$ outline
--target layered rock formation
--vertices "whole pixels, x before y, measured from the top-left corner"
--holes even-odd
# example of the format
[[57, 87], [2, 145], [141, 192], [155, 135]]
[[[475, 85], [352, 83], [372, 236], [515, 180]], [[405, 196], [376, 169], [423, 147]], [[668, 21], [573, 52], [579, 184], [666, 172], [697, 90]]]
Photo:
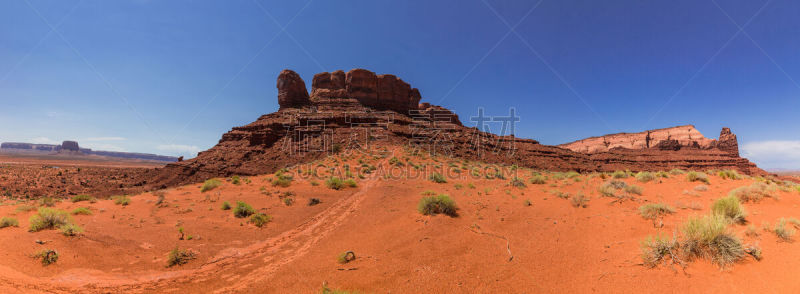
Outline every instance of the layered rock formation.
[[234, 128], [223, 136], [217, 145], [192, 159], [170, 164], [154, 173], [151, 178], [136, 185], [149, 185], [156, 188], [202, 181], [211, 177], [270, 173], [287, 166], [311, 161], [327, 156], [336, 145], [348, 150], [367, 147], [422, 146], [435, 152], [468, 159], [492, 163], [513, 164], [536, 169], [562, 171], [667, 170], [674, 168], [702, 170], [711, 169], [735, 169], [748, 174], [764, 174], [755, 165], [738, 156], [736, 137], [727, 129], [723, 129], [719, 140], [707, 139], [692, 126], [685, 126], [656, 130], [633, 134], [617, 134], [586, 139], [556, 147], [543, 145], [534, 140], [495, 135], [464, 126], [455, 114], [445, 108], [425, 103], [419, 104], [420, 92], [393, 75], [377, 75], [364, 69], [355, 69], [346, 73], [342, 71], [320, 73], [313, 77], [311, 96], [307, 94], [303, 80], [294, 72], [285, 69], [278, 77], [280, 111], [262, 116], [252, 123]]
[[80, 152], [81, 150], [79, 146], [78, 142], [74, 141], [63, 141], [61, 146], [61, 150], [64, 151]]

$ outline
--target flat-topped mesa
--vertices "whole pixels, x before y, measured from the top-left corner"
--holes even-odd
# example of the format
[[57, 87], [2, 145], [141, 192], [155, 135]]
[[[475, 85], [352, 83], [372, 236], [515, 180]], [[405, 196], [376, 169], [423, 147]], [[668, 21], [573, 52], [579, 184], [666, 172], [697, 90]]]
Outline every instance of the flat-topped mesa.
[[635, 150], [645, 149], [676, 150], [683, 148], [688, 148], [707, 149], [716, 148], [738, 156], [738, 144], [736, 140], [736, 136], [732, 134], [729, 128], [723, 128], [719, 140], [710, 139], [705, 137], [692, 125], [674, 127], [652, 130], [636, 133], [620, 133], [588, 138], [569, 143], [559, 145], [559, 147], [566, 148], [577, 152], [588, 153], [592, 153], [607, 152], [616, 148], [621, 148]]
[[[410, 110], [416, 110], [421, 97], [419, 90], [393, 75], [387, 74], [377, 75], [373, 72], [363, 69], [353, 69], [346, 73], [340, 69], [331, 73], [325, 72], [316, 74], [313, 79], [310, 101], [306, 102], [308, 95], [305, 91], [304, 83], [297, 74], [289, 70], [284, 70], [279, 77], [278, 82], [280, 108], [292, 108], [301, 107], [308, 104], [318, 104], [332, 99], [343, 98], [355, 99], [362, 105], [378, 110], [391, 110], [408, 115]], [[296, 85], [303, 85], [302, 89]]]

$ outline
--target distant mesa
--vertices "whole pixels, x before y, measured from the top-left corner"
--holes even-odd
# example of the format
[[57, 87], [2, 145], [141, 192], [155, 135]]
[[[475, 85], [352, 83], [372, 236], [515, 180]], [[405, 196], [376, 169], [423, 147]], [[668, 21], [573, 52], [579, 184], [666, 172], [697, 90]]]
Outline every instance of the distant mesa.
[[677, 151], [683, 148], [691, 148], [708, 150], [714, 148], [728, 152], [737, 156], [739, 155], [738, 144], [736, 136], [726, 127], [722, 129], [718, 140], [707, 138], [702, 134], [692, 125], [680, 126], [646, 131], [637, 133], [620, 133], [588, 138], [564, 144], [558, 146], [578, 152], [589, 153], [591, 154], [610, 151], [616, 148], [639, 150], [652, 148]]
[[14, 142], [5, 142], [0, 145], [0, 151], [5, 152], [12, 152], [16, 151], [40, 153], [44, 155], [57, 155], [61, 154], [70, 155], [91, 155], [139, 160], [155, 161], [170, 162], [174, 162], [178, 161], [178, 157], [166, 156], [153, 154], [124, 152], [104, 151], [97, 151], [87, 148], [80, 148], [79, 143], [75, 141], [63, 141], [61, 145], [45, 144], [38, 144]]

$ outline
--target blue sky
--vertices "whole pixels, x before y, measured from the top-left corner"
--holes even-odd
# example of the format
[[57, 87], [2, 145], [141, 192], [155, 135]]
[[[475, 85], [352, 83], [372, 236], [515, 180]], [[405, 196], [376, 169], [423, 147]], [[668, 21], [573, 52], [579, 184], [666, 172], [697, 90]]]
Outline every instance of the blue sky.
[[594, 135], [693, 124], [708, 137], [716, 138], [724, 125], [738, 134], [743, 153], [765, 168], [800, 168], [800, 58], [796, 58], [800, 48], [800, 2], [787, 0], [568, 1], [564, 0], [352, 1], [313, 0], [283, 1], [189, 1], [9, 0], [0, 2], [0, 136], [0, 141], [55, 142], [71, 138], [91, 148], [190, 156], [215, 144], [224, 132], [277, 109], [275, 78], [284, 67], [297, 71], [309, 83], [316, 72], [356, 68], [395, 74], [421, 90], [423, 100], [453, 109], [465, 122], [483, 106], [489, 115], [503, 115], [513, 106], [521, 117], [516, 136], [536, 139], [545, 144], [559, 144]]

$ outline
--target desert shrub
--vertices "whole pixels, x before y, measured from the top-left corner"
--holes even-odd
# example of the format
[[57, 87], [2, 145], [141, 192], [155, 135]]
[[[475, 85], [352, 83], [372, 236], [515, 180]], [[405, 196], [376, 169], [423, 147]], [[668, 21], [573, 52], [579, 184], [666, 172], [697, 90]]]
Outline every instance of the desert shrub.
[[76, 203], [74, 202], [88, 201], [92, 200], [92, 197], [88, 195], [84, 194], [80, 194], [82, 195], [77, 195], [71, 198], [71, 202]]
[[786, 219], [782, 218], [781, 218], [772, 229], [772, 232], [777, 236], [783, 241], [792, 241], [792, 236], [796, 233], [795, 229], [786, 226]]
[[185, 249], [180, 249], [176, 247], [170, 251], [167, 261], [167, 267], [171, 267], [177, 265], [182, 265], [187, 263], [191, 260], [197, 258], [195, 253]]
[[42, 206], [47, 207], [51, 207], [55, 206], [56, 202], [56, 201], [54, 198], [50, 197], [44, 197], [39, 200], [39, 205]]
[[612, 178], [617, 179], [627, 178], [628, 177], [628, 173], [623, 171], [616, 171], [612, 174]]
[[327, 187], [331, 189], [338, 190], [342, 189], [344, 187], [344, 183], [343, 182], [340, 178], [336, 177], [331, 177], [327, 179], [325, 183]]
[[251, 216], [249, 222], [260, 228], [271, 221], [273, 217], [264, 213], [256, 213]]
[[675, 213], [675, 209], [663, 203], [656, 204], [649, 204], [643, 205], [639, 207], [639, 211], [641, 216], [646, 219], [656, 219], [663, 216], [663, 215], [670, 214]]
[[357, 187], [357, 182], [353, 179], [348, 179], [344, 181], [344, 185], [345, 185], [352, 188]]
[[658, 177], [665, 178], [669, 178], [669, 173], [665, 171], [660, 171], [656, 173], [657, 178]]
[[440, 213], [445, 214], [451, 216], [457, 216], [457, 207], [454, 200], [451, 199], [447, 194], [441, 194], [436, 196], [423, 197], [420, 201], [418, 205], [418, 211], [425, 215], [435, 215]]
[[83, 232], [83, 228], [73, 223], [69, 223], [59, 227], [63, 235], [68, 236], [75, 236]]
[[582, 193], [579, 192], [577, 193], [571, 197], [570, 201], [573, 207], [581, 207], [585, 208], [588, 204], [589, 198], [587, 197]]
[[230, 210], [232, 208], [230, 203], [227, 201], [226, 201], [222, 203], [221, 208], [223, 210]]
[[717, 172], [718, 176], [724, 179], [738, 180], [743, 178], [742, 177], [736, 170], [735, 170], [725, 170]]
[[279, 171], [275, 173], [275, 178], [273, 179], [271, 184], [274, 186], [286, 187], [290, 186], [292, 181], [293, 181], [293, 176], [283, 171]]
[[738, 198], [734, 196], [728, 196], [716, 200], [712, 206], [712, 213], [726, 217], [730, 221], [734, 223], [744, 223], [745, 221], [746, 213]]
[[356, 257], [353, 251], [347, 251], [338, 255], [337, 258], [338, 263], [343, 264], [345, 264], [355, 260]]
[[45, 266], [55, 263], [58, 259], [59, 257], [58, 252], [52, 249], [46, 249], [39, 252], [34, 255], [34, 258], [41, 259], [42, 265]]
[[527, 186], [523, 180], [517, 177], [514, 177], [510, 182], [509, 184], [514, 187], [522, 189], [523, 188], [527, 187]]
[[29, 228], [30, 232], [35, 232], [46, 229], [54, 229], [72, 222], [67, 212], [58, 210], [51, 208], [41, 207], [43, 208], [39, 208], [38, 213], [30, 217], [29, 222], [30, 223]]
[[641, 255], [645, 265], [651, 268], [663, 263], [674, 264], [682, 264], [680, 248], [680, 244], [676, 237], [671, 238], [660, 234], [658, 235], [651, 235], [646, 237], [640, 244], [642, 253]]
[[654, 180], [656, 177], [657, 176], [650, 172], [640, 172], [636, 174], [635, 178], [640, 182], [648, 182]]
[[235, 185], [239, 185], [241, 182], [241, 180], [239, 176], [238, 175], [234, 175], [231, 179], [231, 183]]
[[115, 204], [118, 205], [126, 206], [130, 204], [130, 198], [127, 196], [113, 196], [112, 199], [113, 199]]
[[696, 257], [707, 258], [721, 267], [731, 264], [743, 257], [745, 253], [741, 240], [737, 237], [727, 228], [728, 222], [725, 216], [718, 214], [712, 214], [698, 218], [696, 217], [689, 218], [682, 228], [685, 239], [682, 245], [683, 252], [690, 258]]
[[643, 191], [643, 188], [639, 186], [633, 185], [628, 185], [630, 186], [625, 186], [624, 191], [631, 194], [642, 195]]
[[607, 183], [608, 184], [611, 186], [616, 189], [621, 189], [626, 187], [627, 185], [625, 182], [617, 180], [612, 180]]
[[599, 192], [602, 196], [609, 197], [616, 197], [616, 191], [618, 190], [611, 185], [607, 183], [606, 183], [599, 188]]
[[72, 215], [91, 215], [92, 213], [92, 211], [87, 207], [80, 207], [73, 209], [71, 212]]
[[434, 173], [430, 176], [430, 180], [436, 183], [446, 183], [447, 181], [443, 175], [439, 173]]
[[537, 185], [546, 184], [546, 178], [542, 175], [535, 175], [531, 178], [530, 177], [529, 183]]
[[282, 201], [286, 206], [291, 206], [294, 202], [294, 198], [288, 197], [284, 197]]
[[672, 175], [679, 175], [687, 173], [683, 170], [679, 169], [673, 169], [668, 172]]
[[308, 204], [308, 206], [313, 206], [318, 204], [321, 203], [321, 200], [317, 198], [310, 198]]
[[26, 212], [36, 210], [36, 207], [31, 205], [23, 204], [21, 205], [20, 205], [14, 210], [17, 212]]
[[209, 179], [205, 181], [201, 188], [201, 192], [206, 192], [214, 189], [222, 185], [222, 183], [220, 180], [216, 179]]
[[752, 256], [755, 260], [760, 261], [762, 258], [762, 252], [760, 247], [756, 244], [745, 247], [745, 253], [746, 253]]
[[757, 229], [754, 225], [751, 224], [747, 226], [745, 233], [746, 236], [752, 237], [756, 237], [760, 235], [759, 231]]
[[708, 190], [708, 186], [706, 185], [699, 185], [692, 188], [696, 191], [706, 191]]
[[691, 182], [693, 182], [697, 181], [702, 182], [708, 184], [710, 183], [708, 177], [705, 173], [692, 171], [688, 173], [687, 174], [687, 180]]
[[0, 219], [0, 228], [11, 227], [19, 227], [19, 224], [17, 219], [9, 217], [2, 217], [4, 218]]
[[748, 186], [739, 187], [729, 192], [729, 196], [733, 196], [736, 197], [743, 202], [747, 202], [751, 201], [755, 202], [759, 201], [765, 197], [773, 197], [772, 191], [769, 185], [761, 182], [755, 182]]
[[246, 203], [241, 201], [237, 201], [237, 205], [235, 209], [234, 207], [233, 213], [235, 217], [240, 218], [244, 218], [249, 216], [255, 213], [255, 210], [250, 205]]

